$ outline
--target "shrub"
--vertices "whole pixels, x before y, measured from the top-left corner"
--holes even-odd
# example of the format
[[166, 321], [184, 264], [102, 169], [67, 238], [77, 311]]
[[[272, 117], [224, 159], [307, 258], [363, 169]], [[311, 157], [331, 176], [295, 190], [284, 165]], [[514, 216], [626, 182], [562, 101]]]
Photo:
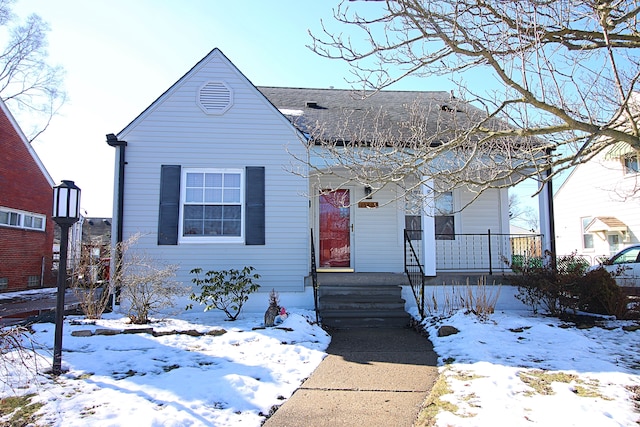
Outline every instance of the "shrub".
[[588, 272], [581, 279], [577, 288], [578, 306], [580, 310], [598, 314], [613, 315], [619, 318], [624, 318], [627, 312], [628, 298], [617, 284], [613, 275], [603, 268], [598, 268]]
[[122, 298], [126, 299], [129, 304], [128, 316], [132, 323], [139, 324], [149, 323], [151, 315], [176, 305], [175, 301], [179, 297], [187, 294], [189, 288], [180, 282], [173, 280], [178, 269], [178, 265], [166, 265], [152, 258], [142, 251], [133, 249], [134, 243], [141, 237], [137, 233], [122, 244], [122, 252], [112, 279], [121, 286]]
[[[21, 326], [12, 326], [0, 328], [0, 391], [5, 397], [9, 394], [20, 394], [24, 391], [16, 388], [16, 384], [28, 383], [37, 384], [41, 373], [41, 369], [50, 366], [37, 351], [36, 349], [41, 347], [40, 343], [35, 343], [31, 337], [33, 330], [27, 327]], [[0, 417], [4, 414], [1, 407], [0, 409]], [[26, 423], [18, 425], [28, 425]]]
[[614, 315], [621, 318], [626, 316], [628, 299], [617, 284], [613, 275], [603, 268], [587, 271], [588, 264], [580, 257], [574, 254], [558, 258], [556, 269], [546, 266], [531, 268], [515, 268], [520, 274], [512, 277], [512, 284], [516, 285], [518, 289], [517, 299], [530, 306], [535, 314], [539, 307], [544, 307], [551, 315], [559, 315], [571, 310], [579, 310], [597, 314]]
[[107, 310], [109, 302], [109, 289], [108, 282], [102, 279], [104, 275], [105, 266], [99, 258], [92, 257], [90, 251], [86, 250], [81, 254], [79, 263], [74, 269], [71, 279], [71, 287], [78, 300], [81, 309], [87, 319], [100, 319], [105, 310]]
[[157, 313], [166, 308], [174, 307], [176, 298], [187, 293], [187, 288], [179, 282], [172, 280], [176, 273], [178, 267], [174, 265], [162, 265], [153, 264], [145, 265], [130, 266], [129, 271], [122, 283], [122, 296], [127, 299], [130, 304], [128, 316], [132, 323], [139, 324], [149, 323], [151, 315]]
[[576, 307], [575, 290], [584, 273], [586, 266], [581, 258], [574, 254], [558, 258], [557, 263], [558, 268], [554, 269], [549, 265], [529, 265], [521, 267], [511, 266], [517, 274], [510, 277], [511, 283], [517, 287], [518, 293], [514, 296], [519, 300], [530, 307], [535, 314], [541, 307], [553, 315], [558, 315]]
[[[250, 294], [256, 292], [260, 286], [252, 280], [259, 279], [260, 275], [256, 273], [252, 273], [255, 269], [250, 266], [246, 266], [241, 270], [234, 269], [217, 271], [212, 270], [205, 273], [204, 278], [199, 278], [202, 271], [201, 267], [193, 269], [189, 272], [196, 275], [192, 282], [202, 288], [202, 292], [198, 296], [194, 293], [190, 294], [190, 299], [201, 304], [205, 304], [205, 312], [211, 309], [217, 309], [223, 311], [231, 322], [236, 320], [241, 311], [244, 304], [248, 299]], [[186, 308], [188, 309], [192, 308], [192, 303]]]

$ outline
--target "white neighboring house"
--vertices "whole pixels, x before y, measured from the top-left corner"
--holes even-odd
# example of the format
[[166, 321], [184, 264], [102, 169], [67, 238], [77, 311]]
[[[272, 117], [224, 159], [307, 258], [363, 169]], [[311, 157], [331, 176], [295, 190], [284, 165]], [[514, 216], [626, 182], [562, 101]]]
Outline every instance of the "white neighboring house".
[[[443, 195], [443, 211], [417, 214], [406, 210], [409, 203], [397, 200], [397, 189], [389, 186], [368, 199], [365, 185], [335, 185], [331, 177], [323, 176], [320, 181], [309, 179], [304, 163], [297, 163], [298, 174], [290, 172], [293, 158], [308, 159], [307, 135], [292, 123], [301, 118], [331, 120], [332, 115], [343, 117], [344, 109], [395, 108], [413, 98], [422, 97], [441, 102], [443, 110], [450, 95], [446, 92], [379, 92], [374, 96], [358, 100], [345, 89], [256, 88], [218, 49], [214, 49], [119, 133], [107, 135], [107, 142], [116, 149], [116, 177], [114, 185], [113, 244], [139, 232], [142, 236], [136, 245], [153, 258], [180, 265], [177, 279], [185, 283], [191, 283], [190, 269], [199, 267], [206, 271], [253, 266], [260, 275], [261, 293], [256, 297], [263, 305], [268, 299], [268, 292], [274, 288], [289, 306], [314, 308], [313, 290], [310, 282], [312, 243], [315, 248], [315, 263], [323, 272], [356, 275], [361, 273], [376, 277], [385, 274], [398, 284], [405, 284], [405, 229], [410, 224], [423, 230], [416, 242], [427, 277], [443, 272], [472, 273], [486, 272], [491, 260], [496, 271], [504, 268], [500, 256], [510, 256], [508, 198], [507, 189], [489, 190], [463, 210], [458, 210], [472, 200], [472, 193], [461, 189]], [[471, 242], [470, 234], [486, 235], [489, 231], [492, 237], [503, 236], [507, 243], [489, 250]], [[321, 197], [319, 191], [336, 190]]]
[[640, 172], [638, 154], [630, 145], [624, 142], [618, 142], [607, 151], [590, 161], [576, 166], [554, 196], [554, 206], [557, 255], [567, 255], [573, 252], [588, 259], [592, 265], [639, 241], [640, 233], [640, 188]]

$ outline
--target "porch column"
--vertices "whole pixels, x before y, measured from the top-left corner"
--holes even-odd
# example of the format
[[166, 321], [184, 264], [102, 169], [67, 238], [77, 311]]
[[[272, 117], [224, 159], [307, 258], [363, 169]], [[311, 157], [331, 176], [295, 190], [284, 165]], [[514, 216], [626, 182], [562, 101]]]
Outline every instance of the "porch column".
[[423, 177], [423, 183], [422, 187], [423, 201], [422, 217], [423, 231], [422, 241], [423, 245], [422, 252], [424, 256], [423, 264], [425, 276], [436, 276], [436, 252], [435, 231], [434, 208], [434, 200], [433, 181]]
[[542, 249], [544, 254], [553, 254], [553, 257], [544, 256], [545, 262], [555, 262], [555, 232], [553, 206], [553, 189], [551, 179], [544, 184], [544, 187], [538, 196], [540, 225], [540, 231], [543, 236]]

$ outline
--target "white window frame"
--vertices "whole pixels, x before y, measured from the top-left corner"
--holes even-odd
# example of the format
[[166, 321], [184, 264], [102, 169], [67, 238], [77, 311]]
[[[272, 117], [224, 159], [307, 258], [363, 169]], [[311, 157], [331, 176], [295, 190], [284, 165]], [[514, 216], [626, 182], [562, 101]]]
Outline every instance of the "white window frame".
[[[446, 234], [436, 234], [436, 240], [445, 241], [452, 241], [456, 240], [456, 224], [458, 221], [456, 217], [456, 200], [454, 191], [446, 191], [442, 192], [436, 192], [434, 199], [434, 223], [437, 217], [443, 218], [446, 217], [446, 218], [451, 217], [453, 220], [453, 231], [452, 238], [444, 238], [441, 236], [446, 236]], [[450, 194], [451, 204], [450, 208], [445, 211], [440, 209], [442, 207], [440, 199], [444, 197], [449, 197]]]
[[[0, 211], [8, 214], [12, 214], [16, 216], [17, 220], [15, 224], [6, 223], [0, 222], [0, 226], [5, 227], [39, 231], [45, 231], [46, 227], [46, 216], [42, 214], [8, 208], [0, 206]], [[34, 227], [31, 222], [35, 219], [39, 219], [41, 223], [39, 227]]]
[[[634, 176], [640, 174], [640, 155], [633, 153], [625, 155], [621, 158], [624, 174], [625, 175], [630, 175]], [[634, 162], [637, 169], [630, 167], [629, 163], [631, 163]]]
[[[179, 243], [244, 243], [245, 233], [244, 227], [246, 212], [245, 211], [245, 173], [244, 169], [238, 168], [183, 168], [181, 176], [180, 201], [180, 209], [178, 231]], [[216, 236], [184, 235], [184, 211], [186, 204], [186, 197], [187, 173], [214, 173], [237, 174], [240, 176], [240, 192], [239, 205], [241, 209], [240, 220], [240, 236]]]
[[[580, 218], [581, 236], [581, 244], [584, 252], [593, 252], [595, 249], [595, 235], [592, 233], [588, 233], [586, 230], [587, 225], [593, 220], [593, 217], [588, 216]], [[586, 236], [591, 236], [591, 247], [587, 247], [585, 244], [586, 240], [585, 241]]]

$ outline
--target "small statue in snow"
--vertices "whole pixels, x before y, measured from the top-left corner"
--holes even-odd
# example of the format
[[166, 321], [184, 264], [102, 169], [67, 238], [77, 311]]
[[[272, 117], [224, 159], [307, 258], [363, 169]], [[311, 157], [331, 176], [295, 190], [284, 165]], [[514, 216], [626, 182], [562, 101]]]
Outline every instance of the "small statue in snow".
[[286, 311], [285, 307], [281, 307], [280, 310], [279, 314], [275, 317], [274, 322], [275, 325], [281, 324], [288, 316], [288, 314]]
[[269, 327], [274, 326], [275, 320], [280, 313], [279, 300], [278, 294], [273, 288], [269, 295], [269, 306], [265, 312], [264, 321], [264, 326]]

